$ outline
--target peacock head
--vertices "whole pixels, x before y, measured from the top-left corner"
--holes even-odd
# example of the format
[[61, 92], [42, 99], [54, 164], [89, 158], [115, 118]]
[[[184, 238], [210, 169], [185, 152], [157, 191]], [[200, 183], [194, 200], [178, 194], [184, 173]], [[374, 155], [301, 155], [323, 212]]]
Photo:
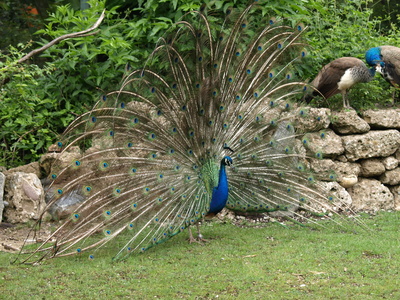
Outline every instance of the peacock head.
[[225, 156], [221, 161], [221, 165], [230, 166], [233, 164], [233, 161], [231, 157], [229, 156]]
[[[365, 55], [366, 60], [369, 65], [372, 66], [379, 66], [379, 65], [384, 68], [385, 64], [382, 60], [380, 47], [375, 47], [368, 49]], [[378, 69], [377, 71], [379, 72]]]

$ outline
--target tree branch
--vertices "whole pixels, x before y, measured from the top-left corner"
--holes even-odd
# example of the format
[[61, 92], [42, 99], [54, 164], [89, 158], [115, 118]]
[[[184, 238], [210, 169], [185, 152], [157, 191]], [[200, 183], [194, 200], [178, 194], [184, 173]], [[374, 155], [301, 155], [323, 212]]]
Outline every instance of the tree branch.
[[19, 58], [18, 63], [21, 63], [27, 60], [31, 57], [37, 54], [42, 52], [47, 49], [63, 40], [70, 38], [73, 38], [87, 36], [93, 35], [98, 33], [100, 31], [90, 32], [99, 27], [105, 16], [105, 11], [104, 9], [101, 15], [97, 21], [95, 22], [93, 26], [88, 29], [78, 32], [66, 34], [59, 37], [51, 41], [47, 44], [39, 48], [32, 51], [20, 59]]

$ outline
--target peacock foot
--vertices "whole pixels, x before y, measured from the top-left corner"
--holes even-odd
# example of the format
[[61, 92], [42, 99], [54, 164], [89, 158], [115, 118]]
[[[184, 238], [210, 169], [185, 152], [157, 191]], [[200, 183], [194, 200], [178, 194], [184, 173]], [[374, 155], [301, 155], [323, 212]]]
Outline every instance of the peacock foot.
[[209, 240], [202, 238], [198, 238], [200, 237], [196, 238], [192, 237], [191, 239], [189, 236], [189, 242], [190, 244], [194, 243], [198, 243], [202, 245], [207, 242], [209, 242]]
[[204, 239], [202, 234], [200, 233], [199, 232], [197, 238], [194, 238], [194, 237], [192, 233], [190, 228], [188, 228], [189, 234], [189, 242], [190, 244], [195, 242], [201, 244], [206, 243], [204, 242], [208, 242], [208, 240]]
[[196, 241], [200, 243], [202, 243], [209, 242], [209, 240], [203, 238], [203, 235], [199, 233], [197, 238]]

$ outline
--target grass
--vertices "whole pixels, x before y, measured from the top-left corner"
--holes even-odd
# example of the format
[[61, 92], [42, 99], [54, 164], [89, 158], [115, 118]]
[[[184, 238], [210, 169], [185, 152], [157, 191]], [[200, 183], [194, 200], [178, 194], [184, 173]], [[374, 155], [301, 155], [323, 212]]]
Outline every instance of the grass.
[[104, 249], [96, 255], [96, 259], [91, 261], [80, 256], [54, 259], [37, 266], [10, 265], [9, 261], [14, 258], [14, 254], [0, 253], [0, 299], [114, 299], [118, 298], [141, 299], [348, 299], [400, 299], [400, 240], [398, 230], [400, 213], [381, 213], [374, 217], [363, 217], [372, 231], [343, 232], [330, 222], [325, 223], [325, 228], [313, 229], [292, 225], [287, 228], [271, 223], [262, 228], [248, 227], [241, 228], [228, 223], [211, 222], [202, 226], [202, 234], [211, 240], [205, 245], [187, 243], [187, 234], [181, 234], [166, 243], [157, 246], [142, 254], [133, 256], [122, 262], [110, 262], [111, 255]]

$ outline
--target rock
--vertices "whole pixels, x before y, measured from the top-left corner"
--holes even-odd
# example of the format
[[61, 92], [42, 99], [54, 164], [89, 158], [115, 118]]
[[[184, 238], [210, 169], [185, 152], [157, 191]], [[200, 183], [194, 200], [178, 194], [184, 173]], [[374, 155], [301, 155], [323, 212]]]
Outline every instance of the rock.
[[5, 200], [10, 204], [4, 211], [4, 215], [8, 222], [13, 223], [24, 223], [34, 219], [38, 219], [40, 212], [45, 206], [43, 189], [39, 179], [35, 174], [31, 173], [14, 172], [7, 176], [5, 188]]
[[0, 173], [0, 224], [2, 221], [4, 206], [4, 194], [5, 178], [6, 178], [4, 174], [2, 173]]
[[38, 162], [32, 162], [32, 163], [14, 168], [8, 170], [3, 173], [7, 176], [12, 173], [18, 172], [27, 173], [31, 173], [35, 174], [38, 178], [41, 178], [41, 173], [40, 166]]
[[347, 177], [345, 176], [350, 176], [354, 175], [357, 176], [359, 175], [361, 171], [361, 167], [359, 163], [343, 162], [335, 162], [334, 169], [338, 176]]
[[330, 172], [334, 170], [335, 166], [335, 162], [331, 159], [310, 159], [310, 166], [313, 171], [318, 174], [320, 174], [324, 172]]
[[[299, 154], [299, 157], [303, 158], [304, 162], [307, 155], [307, 149], [306, 149], [300, 139], [295, 139], [294, 148], [295, 152]], [[307, 163], [308, 165], [308, 162]]]
[[334, 161], [331, 159], [309, 159], [310, 165], [309, 163], [309, 168], [315, 173], [318, 180], [322, 180], [331, 181], [328, 177], [332, 174], [335, 174], [334, 167]]
[[370, 110], [364, 111], [363, 116], [364, 120], [373, 128], [376, 129], [380, 129], [391, 128], [400, 129], [400, 109], [389, 109], [387, 110]]
[[370, 127], [368, 123], [364, 120], [358, 116], [355, 110], [349, 110], [347, 111], [343, 110], [341, 111], [332, 113], [332, 127], [336, 133], [343, 134], [348, 134], [365, 133], [369, 131]]
[[[53, 204], [49, 208], [47, 211], [51, 216], [52, 220], [60, 220], [70, 216], [74, 213], [76, 208], [85, 200], [85, 196], [80, 193], [80, 191], [74, 190], [65, 194], [61, 197]], [[46, 197], [51, 197], [53, 193], [53, 188], [47, 192]]]
[[386, 170], [392, 170], [396, 168], [399, 164], [398, 158], [397, 160], [394, 156], [389, 156], [382, 159], [382, 163], [384, 166]]
[[345, 154], [349, 161], [355, 161], [359, 159], [369, 158], [374, 157], [385, 157], [391, 155], [396, 152], [396, 151], [400, 145], [400, 132], [396, 130], [383, 130], [379, 131], [369, 131], [368, 133], [357, 135], [342, 136], [343, 143], [345, 150]]
[[337, 135], [330, 129], [325, 130], [320, 132], [312, 133], [307, 133], [303, 138], [303, 143], [306, 148], [311, 152], [311, 155], [314, 156], [318, 153], [321, 153], [324, 158], [330, 157], [334, 157], [344, 153], [344, 149], [341, 138]]
[[350, 176], [346, 176], [342, 177], [341, 181], [339, 182], [341, 186], [345, 188], [349, 188], [355, 185], [358, 181], [358, 177], [355, 175], [348, 175]]
[[394, 208], [394, 197], [389, 188], [384, 185], [379, 181], [375, 179], [360, 178], [359, 182], [352, 187], [347, 190], [351, 196], [352, 200], [352, 207], [354, 211], [365, 211], [376, 212], [382, 209], [387, 210]]
[[338, 156], [334, 159], [340, 162], [348, 162], [348, 160], [346, 156], [344, 155], [340, 155]]
[[48, 149], [48, 151], [49, 153], [54, 152], [61, 152], [62, 150], [62, 148], [56, 143], [51, 145], [50, 145]]
[[365, 177], [373, 177], [378, 176], [382, 174], [386, 171], [384, 164], [380, 160], [375, 158], [371, 158], [371, 159], [362, 160], [360, 163], [361, 167], [361, 171], [360, 176]]
[[381, 175], [379, 179], [383, 184], [392, 185], [396, 185], [400, 183], [400, 168], [395, 168], [397, 169], [390, 170]]
[[53, 153], [47, 153], [41, 156], [40, 160], [39, 161], [40, 168], [44, 170], [44, 173], [48, 175], [49, 174], [51, 173], [51, 169], [54, 162], [58, 160], [61, 156], [61, 154], [52, 152]]
[[[77, 145], [68, 149], [69, 150], [64, 152], [58, 153], [49, 153], [45, 155], [40, 161], [42, 166], [42, 168], [46, 170], [47, 175], [53, 174], [58, 174], [59, 171], [74, 163], [74, 161], [79, 160], [82, 156], [80, 148]], [[71, 176], [79, 177], [79, 172], [75, 171]], [[62, 182], [58, 182], [59, 186], [64, 184]], [[50, 177], [48, 175], [47, 179]]]
[[310, 107], [304, 108], [301, 107], [295, 110], [295, 114], [292, 119], [294, 119], [294, 123], [296, 124], [296, 130], [299, 132], [313, 132], [328, 128], [330, 124], [330, 116], [331, 112], [330, 109], [324, 108], [312, 108]]
[[320, 160], [316, 159], [311, 159], [311, 168], [315, 173], [319, 175], [326, 174], [330, 174], [334, 173], [336, 175], [336, 179], [342, 186], [342, 182], [345, 181], [344, 185], [348, 185], [352, 181], [357, 180], [358, 176], [361, 171], [361, 167], [359, 163], [342, 162], [334, 161], [330, 159], [324, 159]]
[[57, 160], [57, 165], [61, 168], [63, 168], [72, 163], [73, 163], [74, 160], [78, 159], [82, 156], [80, 148], [77, 146], [73, 146], [68, 149], [68, 151], [63, 152], [56, 156]]
[[346, 211], [352, 204], [352, 199], [350, 195], [346, 190], [346, 189], [336, 182], [326, 182], [324, 183], [323, 183], [325, 188], [329, 191], [331, 195], [339, 201], [334, 201], [337, 203], [341, 203], [343, 204], [339, 207], [333, 207], [333, 210], [337, 211], [344, 210]]
[[394, 209], [398, 211], [400, 210], [400, 185], [395, 185], [397, 186], [390, 187], [390, 191], [391, 191], [394, 197]]
[[236, 216], [234, 212], [226, 208], [223, 208], [223, 210], [215, 216], [221, 221], [223, 221], [225, 219], [232, 221], [234, 220]]

